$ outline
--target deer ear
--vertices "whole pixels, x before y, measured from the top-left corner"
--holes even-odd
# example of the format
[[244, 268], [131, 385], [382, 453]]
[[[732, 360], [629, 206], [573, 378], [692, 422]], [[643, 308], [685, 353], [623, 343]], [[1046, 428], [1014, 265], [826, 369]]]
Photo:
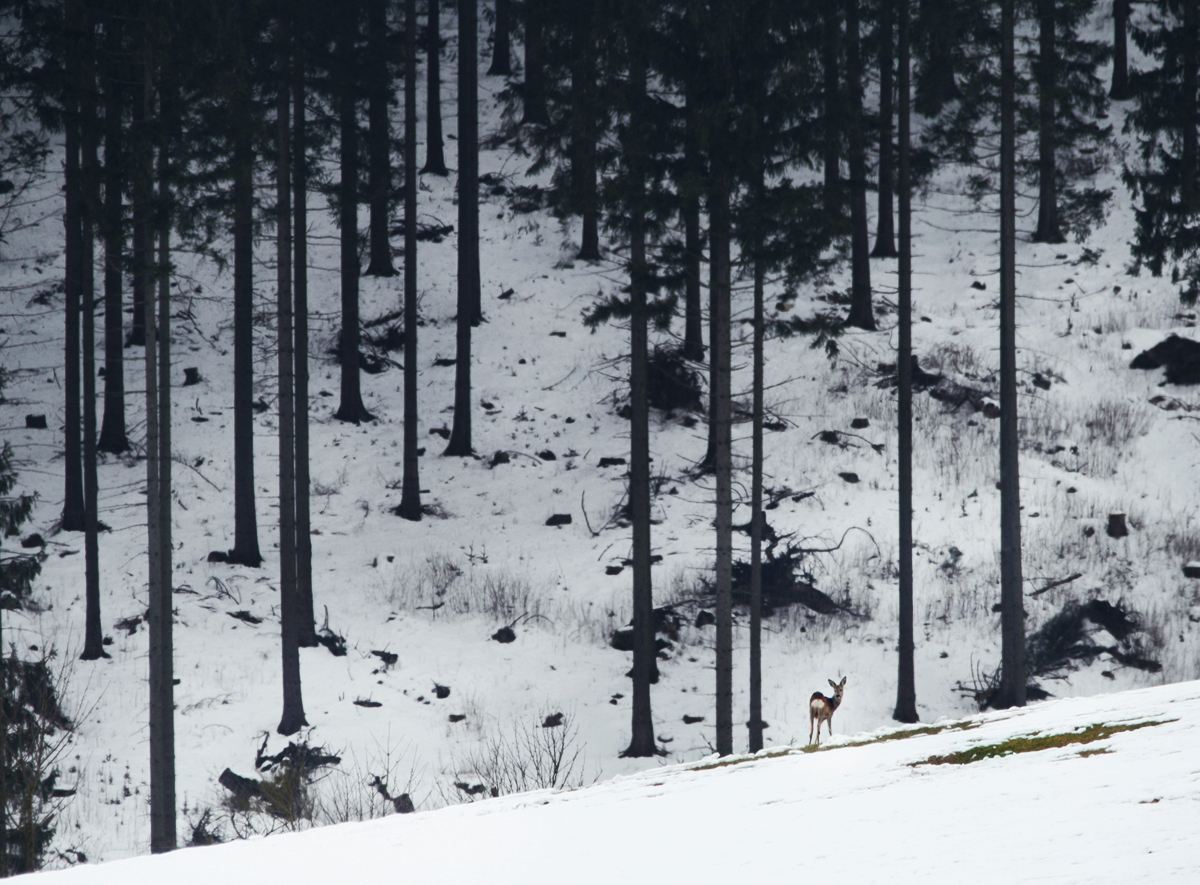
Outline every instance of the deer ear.
[[831, 686], [836, 689], [839, 688], [838, 684], [833, 682], [834, 681], [830, 679], [828, 681]]
[[842, 688], [846, 685], [847, 677], [843, 677], [838, 687]]

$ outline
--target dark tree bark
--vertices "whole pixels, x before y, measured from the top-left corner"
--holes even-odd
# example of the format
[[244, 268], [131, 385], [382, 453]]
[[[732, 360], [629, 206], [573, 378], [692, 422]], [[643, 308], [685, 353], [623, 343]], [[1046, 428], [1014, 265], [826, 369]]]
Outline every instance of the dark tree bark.
[[1000, 409], [1001, 559], [1001, 617], [1002, 651], [1001, 680], [996, 707], [1024, 706], [1026, 699], [1025, 651], [1021, 552], [1015, 318], [1015, 123], [1014, 0], [1001, 0], [1001, 138], [1000, 247]]
[[293, 357], [294, 377], [295, 475], [297, 624], [298, 642], [301, 647], [314, 647], [318, 644], [316, 636], [312, 581], [312, 552], [310, 510], [308, 320], [307, 279], [307, 178], [304, 62], [300, 41], [296, 41], [292, 69], [293, 159], [293, 233], [294, 344]]
[[279, 83], [276, 103], [277, 291], [278, 380], [279, 421], [280, 597], [282, 686], [283, 709], [277, 731], [283, 735], [291, 735], [307, 724], [303, 707], [299, 652], [299, 613], [296, 573], [295, 444], [293, 299], [291, 265], [291, 197], [289, 126], [289, 61], [287, 47], [281, 43], [279, 54]]
[[449, 174], [445, 161], [442, 126], [440, 92], [440, 53], [441, 49], [439, 0], [428, 0], [427, 48], [427, 90], [426, 161], [421, 173], [445, 176]]
[[340, 382], [340, 403], [334, 418], [344, 422], [356, 424], [375, 418], [367, 410], [361, 397], [361, 375], [359, 363], [360, 328], [358, 234], [357, 224], [359, 191], [358, 178], [357, 64], [355, 58], [358, 33], [357, 3], [352, 0], [342, 12], [342, 24], [337, 47], [339, 84], [338, 89], [340, 160], [339, 208], [340, 246], [341, 322], [339, 340]]
[[524, 27], [524, 79], [522, 96], [523, 110], [523, 123], [544, 125], [549, 121], [545, 93], [545, 75], [542, 59], [544, 48], [543, 43], [544, 37], [542, 4], [547, 0], [525, 0], [524, 7], [525, 16]]
[[596, 76], [595, 21], [594, 0], [578, 0], [577, 9], [573, 14], [572, 49], [573, 62], [571, 79], [572, 115], [571, 175], [573, 182], [575, 207], [582, 220], [581, 243], [578, 258], [585, 261], [596, 261], [600, 260], [599, 237], [599, 211], [597, 189]]
[[[96, 307], [94, 261], [96, 220], [103, 216], [99, 191], [100, 171], [95, 96], [88, 88], [80, 96], [83, 106], [81, 117], [81, 176], [83, 187], [81, 218], [80, 290], [82, 311], [83, 475], [85, 506], [85, 635], [81, 660], [94, 660], [108, 657], [103, 647], [103, 633], [101, 623], [98, 530], [97, 424], [96, 403], [95, 313]], [[89, 41], [84, 54], [85, 81], [94, 85], [96, 77], [95, 45]]]
[[879, 36], [880, 92], [878, 170], [878, 215], [876, 241], [871, 256], [878, 258], [897, 258], [893, 214], [893, 98], [894, 0], [880, 0], [878, 32]]
[[1134, 96], [1130, 86], [1128, 69], [1127, 29], [1131, 3], [1130, 0], [1113, 0], [1114, 37], [1113, 42], [1113, 69], [1110, 96], [1113, 100], [1121, 101], [1130, 99]]
[[1033, 241], [1046, 243], [1060, 243], [1065, 241], [1059, 222], [1057, 194], [1055, 95], [1058, 74], [1057, 53], [1055, 42], [1055, 0], [1038, 0], [1039, 40], [1039, 57], [1034, 68], [1038, 87], [1038, 166], [1039, 188], [1038, 219]]
[[[82, 467], [80, 344], [82, 235], [81, 220], [83, 194], [80, 165], [80, 94], [85, 86], [80, 71], [80, 40], [72, 34], [71, 49], [66, 60], [68, 80], [64, 113], [66, 186], [64, 217], [65, 265], [64, 290], [65, 303], [64, 386], [65, 410], [64, 435], [64, 502], [60, 525], [64, 531], [84, 531], [86, 522]], [[81, 14], [77, 0], [67, 5], [71, 22], [78, 22]]]
[[910, 19], [909, 0], [897, 0], [899, 15], [899, 227], [900, 247], [898, 277], [898, 381], [899, 565], [899, 643], [897, 697], [893, 718], [902, 722], [918, 722], [915, 698], [913, 610], [912, 520], [912, 432], [913, 422], [912, 399], [912, 298], [911, 184], [910, 173], [911, 126], [910, 50]]
[[477, 0], [460, 0], [459, 19], [459, 44], [458, 99], [459, 115], [458, 234], [456, 362], [454, 415], [450, 438], [444, 455], [467, 456], [472, 455], [471, 390], [471, 327], [479, 322], [480, 294], [478, 223], [478, 130], [477, 107]]
[[628, 13], [630, 33], [630, 95], [632, 102], [627, 151], [632, 188], [630, 215], [630, 335], [631, 353], [630, 376], [630, 480], [629, 491], [632, 525], [633, 567], [633, 631], [634, 635], [631, 731], [631, 743], [622, 755], [634, 757], [652, 756], [657, 752], [651, 706], [651, 683], [656, 671], [651, 556], [648, 375], [647, 275], [645, 225], [646, 132], [649, 122], [646, 117], [646, 94], [647, 76], [638, 11], [632, 8]]
[[761, 636], [762, 632], [762, 573], [763, 497], [764, 350], [765, 327], [764, 308], [764, 267], [761, 259], [755, 257], [753, 271], [753, 333], [752, 430], [750, 637], [749, 660], [750, 673], [749, 750], [752, 754], [763, 749]]
[[124, 102], [121, 86], [124, 74], [119, 61], [121, 53], [121, 26], [111, 17], [106, 21], [104, 87], [104, 214], [102, 232], [104, 241], [105, 367], [104, 412], [98, 445], [100, 451], [118, 454], [130, 448], [126, 433], [123, 359], [122, 278], [124, 267], [124, 226], [122, 197], [124, 162], [122, 110]]
[[862, 329], [872, 330], [876, 328], [872, 306], [869, 255], [869, 238], [866, 199], [866, 135], [863, 120], [863, 94], [862, 79], [863, 69], [860, 50], [858, 0], [846, 0], [847, 75], [848, 87], [847, 94], [849, 109], [848, 117], [851, 215], [851, 261], [852, 279], [849, 324]]
[[731, 309], [729, 187], [719, 147], [714, 147], [713, 168], [713, 191], [710, 201], [710, 255], [716, 337], [712, 344], [712, 359], [715, 364], [716, 398], [714, 462], [716, 493], [716, 596], [716, 750], [721, 755], [732, 754], [732, 508], [731, 357], [730, 324]]
[[1183, 29], [1187, 37], [1183, 50], [1183, 118], [1180, 164], [1181, 168], [1180, 201], [1185, 211], [1191, 214], [1200, 210], [1200, 168], [1198, 164], [1198, 119], [1200, 111], [1197, 107], [1197, 91], [1200, 61], [1200, 11], [1195, 2], [1183, 2]]
[[[131, 202], [131, 253], [130, 284], [132, 307], [130, 330], [125, 346], [144, 347], [146, 340], [145, 317], [148, 284], [147, 274], [149, 257], [146, 253], [147, 245], [148, 202], [149, 196], [145, 194], [139, 195], [135, 186]], [[135, 95], [131, 101], [131, 134], [145, 125], [146, 113], [143, 102]]]
[[824, 206], [826, 213], [839, 216], [842, 212], [842, 198], [840, 176], [841, 141], [842, 133], [842, 96], [839, 82], [840, 74], [841, 30], [839, 12], [840, 3], [830, 0], [823, 5], [822, 20], [821, 52], [823, 85], [823, 111], [822, 126], [824, 181]]
[[[158, 257], [156, 266], [158, 310], [158, 428], [159, 526], [158, 530], [160, 581], [159, 609], [154, 638], [151, 642], [151, 657], [158, 673], [151, 686], [152, 708], [151, 748], [152, 792], [152, 821], [157, 817], [158, 827], [152, 827], [152, 850], [171, 850], [177, 846], [176, 816], [172, 597], [173, 589], [171, 432], [170, 267], [170, 210], [169, 167], [166, 133], [161, 131], [158, 161]], [[160, 102], [160, 117], [163, 121], [176, 119], [177, 114], [169, 99], [170, 91], [160, 86], [163, 96]]]
[[392, 260], [388, 226], [388, 218], [391, 189], [389, 99], [391, 92], [391, 81], [387, 47], [388, 32], [387, 23], [386, 0], [368, 0], [368, 42], [367, 53], [369, 170], [370, 238], [370, 261], [365, 275], [388, 277], [397, 275]]
[[255, 501], [253, 447], [253, 192], [254, 150], [251, 139], [250, 87], [243, 59], [243, 68], [234, 75], [240, 79], [231, 107], [234, 130], [233, 168], [234, 302], [234, 432], [235, 532], [234, 547], [230, 552], [230, 561], [257, 568], [262, 561], [258, 540]]
[[511, 0], [495, 0], [495, 21], [492, 62], [487, 74], [491, 76], [506, 76], [511, 75], [511, 59], [510, 42], [511, 20]]
[[685, 180], [682, 184], [682, 211], [685, 233], [685, 332], [683, 350], [684, 358], [698, 362], [703, 361], [705, 356], [701, 299], [701, 278], [702, 242], [700, 222], [700, 201], [698, 189], [701, 175], [698, 139], [698, 129], [695, 87], [689, 83], [686, 88], [684, 160]]
[[402, 495], [397, 514], [408, 520], [419, 521], [422, 515], [420, 492], [418, 444], [418, 392], [417, 349], [418, 345], [417, 276], [418, 265], [416, 140], [417, 126], [416, 101], [416, 0], [405, 0], [406, 35], [405, 56], [405, 179], [404, 351], [404, 410]]

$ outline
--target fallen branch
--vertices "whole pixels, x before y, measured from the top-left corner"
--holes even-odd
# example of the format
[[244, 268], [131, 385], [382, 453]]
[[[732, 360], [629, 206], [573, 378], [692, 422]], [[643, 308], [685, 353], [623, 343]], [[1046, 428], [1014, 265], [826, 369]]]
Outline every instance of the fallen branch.
[[1065, 578], [1053, 581], [1042, 587], [1028, 594], [1031, 597], [1036, 597], [1052, 589], [1072, 582], [1083, 576], [1082, 573], [1076, 572]]

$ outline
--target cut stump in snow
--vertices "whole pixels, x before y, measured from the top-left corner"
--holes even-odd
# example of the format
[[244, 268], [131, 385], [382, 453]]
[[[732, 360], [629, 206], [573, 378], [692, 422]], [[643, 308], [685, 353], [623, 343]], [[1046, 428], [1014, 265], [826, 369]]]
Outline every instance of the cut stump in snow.
[[1126, 523], [1126, 514], [1122, 513], [1113, 513], [1108, 515], [1108, 521], [1106, 531], [1109, 537], [1116, 538], [1126, 537], [1129, 533]]

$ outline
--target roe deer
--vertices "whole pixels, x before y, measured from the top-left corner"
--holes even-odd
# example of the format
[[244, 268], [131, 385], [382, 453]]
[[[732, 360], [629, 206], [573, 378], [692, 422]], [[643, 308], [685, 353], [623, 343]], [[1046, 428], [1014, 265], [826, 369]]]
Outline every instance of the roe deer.
[[840, 683], [835, 683], [831, 680], [827, 680], [834, 690], [833, 697], [828, 697], [818, 692], [814, 692], [810, 700], [810, 744], [813, 739], [812, 728], [814, 721], [816, 724], [816, 737], [818, 746], [822, 721], [828, 723], [828, 732], [832, 737], [832, 718], [833, 714], [842, 702], [844, 687], [847, 681], [844, 676]]

